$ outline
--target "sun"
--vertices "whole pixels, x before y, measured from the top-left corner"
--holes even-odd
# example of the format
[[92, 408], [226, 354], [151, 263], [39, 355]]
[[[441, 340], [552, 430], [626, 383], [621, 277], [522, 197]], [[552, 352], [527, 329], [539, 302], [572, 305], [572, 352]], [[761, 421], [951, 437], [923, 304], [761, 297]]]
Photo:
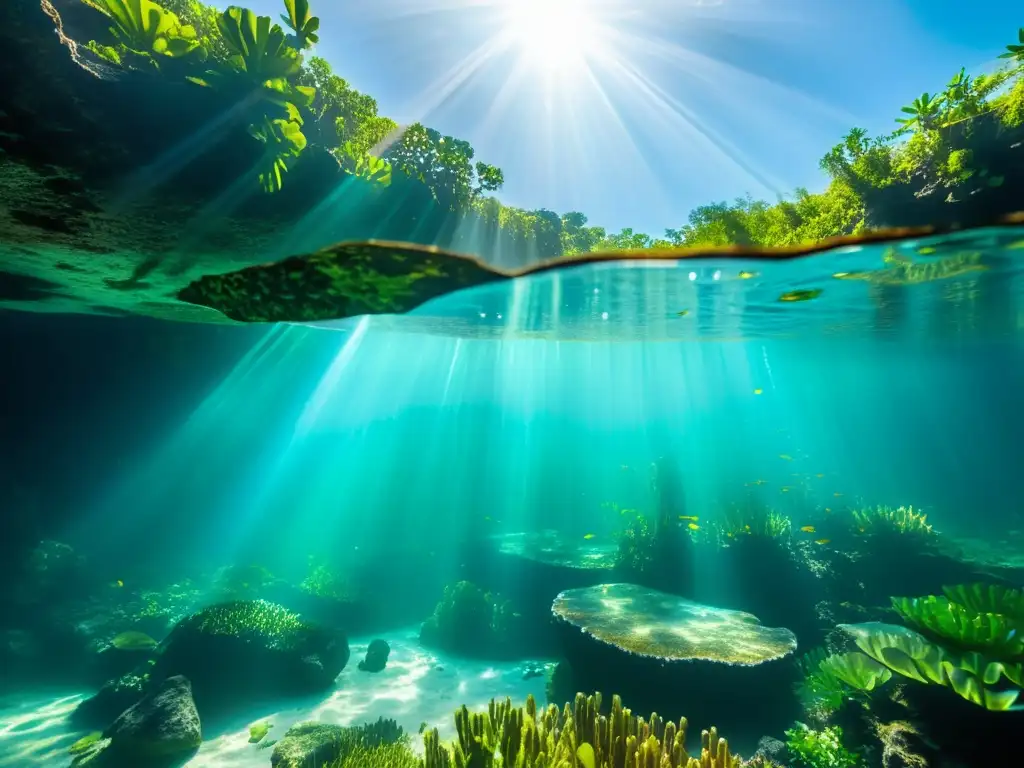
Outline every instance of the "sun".
[[560, 73], [586, 64], [587, 59], [598, 52], [603, 36], [601, 27], [594, 15], [589, 0], [504, 0], [503, 32], [512, 47], [517, 50], [526, 62], [537, 66], [549, 73]]

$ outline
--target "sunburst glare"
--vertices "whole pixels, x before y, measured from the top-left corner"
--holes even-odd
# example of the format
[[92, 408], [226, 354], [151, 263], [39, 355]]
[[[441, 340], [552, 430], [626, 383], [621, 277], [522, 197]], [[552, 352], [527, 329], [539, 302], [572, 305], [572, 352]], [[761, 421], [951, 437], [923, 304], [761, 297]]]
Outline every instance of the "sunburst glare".
[[526, 64], [539, 67], [544, 75], [562, 75], [575, 71], [578, 75], [582, 67], [586, 66], [588, 57], [600, 54], [609, 32], [595, 12], [593, 5], [585, 0], [506, 0], [504, 12], [505, 41], [524, 59]]

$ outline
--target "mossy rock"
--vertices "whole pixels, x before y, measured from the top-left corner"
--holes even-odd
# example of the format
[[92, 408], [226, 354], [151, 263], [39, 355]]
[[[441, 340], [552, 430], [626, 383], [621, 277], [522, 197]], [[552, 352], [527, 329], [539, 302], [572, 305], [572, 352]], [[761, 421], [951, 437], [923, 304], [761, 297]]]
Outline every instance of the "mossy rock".
[[487, 592], [469, 581], [462, 581], [445, 588], [443, 596], [432, 614], [421, 627], [420, 640], [423, 645], [468, 656], [482, 658], [499, 658], [514, 657], [518, 650], [517, 632], [521, 623], [519, 615], [514, 612], [510, 603], [494, 593]]
[[93, 727], [105, 727], [115, 718], [142, 698], [146, 692], [150, 677], [150, 665], [147, 663], [130, 672], [105, 683], [96, 694], [80, 703], [73, 714], [73, 720], [77, 723]]
[[376, 722], [354, 727], [347, 727], [317, 722], [301, 723], [290, 728], [275, 746], [271, 758], [271, 765], [275, 768], [320, 768], [334, 763], [359, 750], [372, 750], [381, 746], [404, 743], [406, 739], [402, 730], [393, 720], [381, 718]]
[[162, 644], [152, 672], [153, 679], [162, 679], [174, 675], [184, 675], [192, 681], [194, 695], [201, 714], [233, 704], [282, 696], [308, 694], [329, 688], [347, 663], [350, 653], [346, 636], [338, 630], [315, 625], [278, 605], [261, 600], [230, 602], [209, 607], [181, 621]]

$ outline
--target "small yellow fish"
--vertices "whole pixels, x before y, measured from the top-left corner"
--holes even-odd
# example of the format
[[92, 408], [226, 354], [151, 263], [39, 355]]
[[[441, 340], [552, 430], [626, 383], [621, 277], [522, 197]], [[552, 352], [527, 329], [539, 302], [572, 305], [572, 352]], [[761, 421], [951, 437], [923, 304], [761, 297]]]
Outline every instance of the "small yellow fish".
[[691, 515], [679, 515], [678, 518], [680, 520], [695, 521], [699, 521], [699, 516]]
[[780, 453], [779, 458], [787, 461], [791, 461], [793, 460], [792, 456], [791, 456], [787, 454], [781, 454]]
[[791, 489], [791, 487], [789, 486], [784, 486], [779, 490], [784, 493], [788, 493]]
[[827, 513], [831, 513], [832, 511], [832, 509], [830, 508], [826, 508], [823, 510]]
[[931, 255], [936, 253], [937, 249], [935, 247], [927, 246], [925, 247], [921, 247], [917, 249], [917, 253], [921, 255]]
[[754, 481], [750, 484], [757, 486], [765, 485], [766, 481], [762, 479], [759, 479]]
[[577, 756], [582, 768], [596, 768], [596, 760], [593, 746], [587, 742], [582, 742], [577, 749]]
[[814, 476], [817, 478], [823, 478], [825, 475], [822, 473], [818, 473]]
[[124, 582], [119, 579], [112, 583], [112, 586], [115, 587], [120, 588], [124, 586]]
[[683, 309], [675, 314], [679, 317], [684, 317], [689, 314], [689, 310], [688, 310]]
[[750, 532], [751, 528], [749, 524], [744, 525], [744, 531]]
[[816, 532], [815, 526], [811, 525], [801, 526], [800, 531], [807, 533], [812, 533]]
[[826, 545], [830, 543], [832, 539], [825, 538], [821, 538], [823, 539], [817, 539], [816, 538], [815, 543], [821, 545]]
[[489, 516], [484, 516], [483, 520], [486, 521], [491, 521], [491, 517]]
[[687, 527], [691, 530], [694, 531], [700, 530], [700, 526], [695, 523], [690, 522]]
[[761, 388], [757, 388], [752, 391], [756, 395], [760, 395], [764, 392]]
[[750, 279], [756, 277], [757, 273], [749, 271], [739, 271], [739, 279]]
[[816, 298], [821, 295], [822, 289], [813, 289], [809, 290], [805, 289], [803, 290], [796, 290], [784, 293], [778, 297], [778, 301], [783, 302], [793, 302], [808, 301]]
[[592, 533], [588, 533], [583, 536], [584, 541], [585, 540], [589, 540], [595, 538], [596, 535]]
[[832, 495], [835, 497], [841, 497], [844, 495], [840, 492], [836, 492]]

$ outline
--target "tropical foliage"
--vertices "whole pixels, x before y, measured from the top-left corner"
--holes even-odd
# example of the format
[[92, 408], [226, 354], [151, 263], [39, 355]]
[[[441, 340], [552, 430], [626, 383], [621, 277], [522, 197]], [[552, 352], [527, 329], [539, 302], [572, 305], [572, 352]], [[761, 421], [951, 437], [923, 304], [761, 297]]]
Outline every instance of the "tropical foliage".
[[333, 73], [327, 61], [310, 53], [320, 38], [320, 19], [313, 14], [308, 0], [284, 0], [280, 23], [237, 6], [221, 11], [196, 0], [80, 0], [109, 18], [109, 38], [87, 44], [94, 53], [121, 67], [154, 71], [222, 92], [228, 104], [248, 104], [251, 135], [265, 147], [258, 171], [259, 182], [267, 192], [277, 192], [286, 182], [288, 172], [312, 146], [334, 154], [343, 171], [386, 188], [393, 183], [423, 185], [440, 210], [475, 217], [483, 234], [499, 232], [535, 259], [599, 250], [718, 245], [782, 246], [860, 232], [867, 226], [865, 198], [873, 191], [910, 181], [925, 173], [942, 184], [953, 185], [969, 180], [994, 187], [1004, 183], [998, 169], [985, 167], [972, 153], [973, 120], [986, 115], [1013, 129], [1024, 123], [1024, 27], [1002, 54], [1007, 63], [993, 73], [971, 75], [961, 68], [941, 91], [923, 93], [903, 109], [892, 134], [875, 137], [855, 127], [820, 160], [831, 181], [820, 194], [798, 188], [791, 197], [771, 203], [747, 197], [700, 206], [689, 213], [686, 223], [657, 237], [628, 228], [616, 233], [589, 224], [586, 215], [507, 207], [491, 196], [505, 183], [502, 169], [478, 160], [470, 143], [419, 124], [402, 127], [379, 113], [376, 101]]

